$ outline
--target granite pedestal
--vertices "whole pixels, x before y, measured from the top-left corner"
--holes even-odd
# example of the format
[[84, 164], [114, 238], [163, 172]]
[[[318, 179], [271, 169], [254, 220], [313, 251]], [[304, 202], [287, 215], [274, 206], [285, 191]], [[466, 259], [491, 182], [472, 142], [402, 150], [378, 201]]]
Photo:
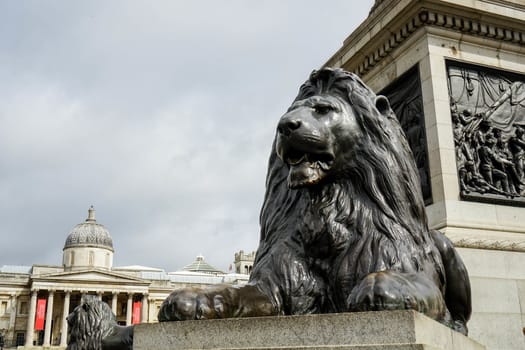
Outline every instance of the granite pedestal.
[[333, 349], [387, 350], [415, 349], [436, 350], [484, 350], [484, 346], [440, 324], [421, 314], [411, 311], [391, 311], [389, 312], [374, 312], [255, 318], [169, 322], [153, 324], [141, 324], [136, 326], [134, 336], [134, 350], [203, 349]]

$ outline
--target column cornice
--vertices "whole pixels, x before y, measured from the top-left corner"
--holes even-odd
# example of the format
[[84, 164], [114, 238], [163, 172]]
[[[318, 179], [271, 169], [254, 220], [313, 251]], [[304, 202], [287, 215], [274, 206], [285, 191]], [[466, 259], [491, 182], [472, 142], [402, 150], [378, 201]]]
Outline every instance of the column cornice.
[[[451, 8], [443, 8], [413, 4], [421, 7], [416, 10], [403, 22], [399, 22], [393, 25], [389, 24], [377, 32], [377, 36], [366, 42], [373, 44], [356, 50], [354, 45], [362, 39], [358, 36], [345, 42], [343, 46], [327, 61], [326, 66], [337, 66], [353, 72], [361, 76], [367, 74], [396, 48], [412, 36], [414, 32], [423, 27], [430, 28], [440, 28], [456, 32], [461, 36], [462, 40], [466, 40], [465, 35], [487, 39], [495, 39], [498, 43], [505, 42], [521, 45], [525, 45], [525, 29], [524, 25], [512, 27], [517, 23], [509, 23], [486, 16], [471, 16], [466, 12], [453, 12]], [[349, 51], [354, 52], [349, 55]]]

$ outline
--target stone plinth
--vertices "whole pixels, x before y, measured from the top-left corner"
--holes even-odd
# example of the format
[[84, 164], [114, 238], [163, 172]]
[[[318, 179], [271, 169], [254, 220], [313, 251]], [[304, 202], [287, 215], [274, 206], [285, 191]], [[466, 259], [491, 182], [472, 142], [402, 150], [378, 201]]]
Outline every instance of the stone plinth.
[[135, 327], [134, 340], [134, 350], [203, 349], [331, 349], [358, 349], [363, 350], [378, 349], [472, 350], [483, 350], [484, 346], [436, 322], [421, 314], [411, 311], [393, 311], [389, 312], [374, 312], [255, 318], [169, 322], [154, 324], [140, 324]]
[[[485, 92], [495, 77], [510, 82], [525, 83], [525, 0], [381, 0], [365, 21], [344, 40], [342, 47], [327, 61], [326, 66], [340, 67], [358, 74], [374, 91], [388, 96], [413, 147], [415, 158], [421, 163], [420, 178], [426, 186], [426, 207], [430, 228], [442, 231], [451, 239], [459, 250], [469, 272], [472, 289], [472, 316], [469, 322], [470, 336], [486, 346], [490, 350], [521, 350], [525, 349], [525, 253], [525, 192], [518, 186], [519, 197], [492, 194], [466, 187], [470, 175], [479, 173], [479, 152], [468, 137], [470, 131], [461, 132], [466, 120], [457, 121], [458, 112], [484, 113], [493, 103]], [[466, 172], [462, 157], [468, 152], [473, 155], [475, 167]], [[507, 86], [498, 84], [492, 89], [494, 98], [499, 100]], [[513, 115], [524, 115], [521, 111], [515, 114], [508, 112], [509, 126]], [[509, 175], [503, 173], [512, 182], [514, 178], [511, 169]], [[512, 155], [509, 159], [515, 161], [519, 158]]]

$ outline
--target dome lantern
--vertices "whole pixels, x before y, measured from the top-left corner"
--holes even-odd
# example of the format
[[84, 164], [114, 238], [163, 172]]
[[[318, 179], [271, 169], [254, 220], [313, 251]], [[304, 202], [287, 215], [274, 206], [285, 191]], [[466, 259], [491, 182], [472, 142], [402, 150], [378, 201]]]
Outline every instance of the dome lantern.
[[88, 210], [88, 218], [84, 221], [89, 222], [96, 222], [95, 215], [95, 211], [93, 206], [92, 204]]

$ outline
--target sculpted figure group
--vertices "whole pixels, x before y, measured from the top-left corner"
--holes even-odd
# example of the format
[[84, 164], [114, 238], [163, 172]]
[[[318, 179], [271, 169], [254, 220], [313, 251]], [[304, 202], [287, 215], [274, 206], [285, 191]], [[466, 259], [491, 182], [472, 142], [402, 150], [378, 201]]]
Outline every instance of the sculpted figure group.
[[473, 115], [469, 108], [460, 112], [453, 105], [452, 116], [454, 127], [454, 137], [459, 177], [462, 192], [466, 194], [473, 192], [484, 194], [489, 193], [501, 195], [510, 198], [525, 196], [525, 131], [524, 126], [517, 124], [513, 125], [511, 136], [504, 139], [502, 130], [494, 128], [483, 113]]
[[[471, 310], [470, 287], [466, 269], [450, 241], [439, 232], [429, 230], [416, 167], [403, 132], [386, 98], [375, 94], [355, 75], [339, 69], [324, 68], [313, 72], [300, 89], [297, 97], [278, 123], [269, 161], [265, 197], [260, 217], [260, 241], [249, 283], [243, 286], [216, 285], [203, 288], [187, 288], [174, 291], [164, 302], [158, 315], [159, 321], [171, 321], [238, 317], [410, 309], [418, 311], [466, 335]], [[111, 334], [127, 334], [120, 330]]]
[[447, 68], [451, 110], [459, 183], [462, 197], [468, 200], [498, 202], [510, 205], [523, 205], [525, 200], [525, 82], [522, 76], [506, 72], [487, 69], [478, 66], [449, 63]]

